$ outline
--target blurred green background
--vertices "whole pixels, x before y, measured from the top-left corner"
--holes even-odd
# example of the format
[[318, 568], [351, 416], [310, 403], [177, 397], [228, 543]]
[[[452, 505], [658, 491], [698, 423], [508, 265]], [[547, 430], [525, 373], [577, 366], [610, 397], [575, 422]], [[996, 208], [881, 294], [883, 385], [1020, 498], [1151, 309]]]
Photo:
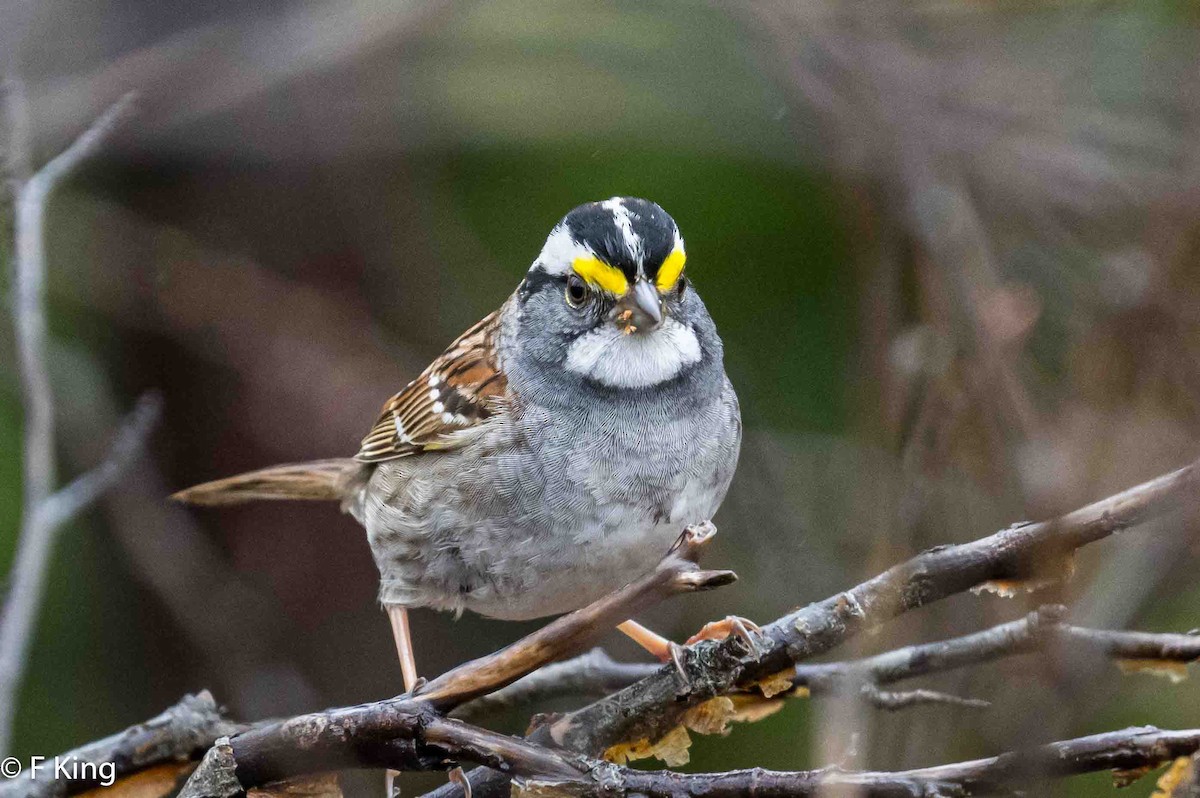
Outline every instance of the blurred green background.
[[[928, 545], [978, 537], [1017, 520], [1057, 514], [1190, 461], [1200, 449], [1200, 313], [1195, 12], [1186, 4], [563, 3], [150, 3], [108, 0], [83, 6], [56, 0], [6, 10], [6, 68], [27, 86], [38, 163], [52, 156], [118, 95], [136, 89], [137, 109], [110, 145], [54, 201], [48, 236], [53, 363], [64, 479], [96, 462], [119, 415], [143, 389], [161, 390], [166, 412], [146, 458], [116, 492], [62, 533], [21, 699], [14, 754], [50, 754], [154, 715], [185, 692], [208, 687], [244, 720], [395, 695], [401, 682], [362, 530], [334, 508], [275, 505], [216, 512], [168, 506], [165, 495], [198, 481], [279, 462], [352, 454], [381, 404], [459, 332], [498, 305], [517, 284], [553, 224], [577, 203], [622, 194], [653, 198], [675, 216], [688, 243], [690, 274], [719, 326], [746, 423], [746, 444], [711, 563], [740, 572], [737, 586], [657, 608], [641, 620], [678, 639], [731, 612], [762, 621], [851, 585]], [[1148, 723], [1184, 729], [1200, 722], [1198, 687], [1030, 657], [933, 679], [932, 686], [993, 701], [994, 709], [916, 708], [897, 714], [797, 700], [776, 716], [719, 738], [695, 739], [690, 769], [919, 766], [996, 753], [1014, 745]], [[1071, 583], [1014, 600], [964, 595], [906, 618], [838, 655], [959, 634], [1018, 616], [1042, 602], [1067, 601], [1080, 624], [1177, 632], [1198, 627], [1197, 524], [1182, 517], [1092, 547]], [[0, 509], [0, 567], [9, 568], [20, 515], [20, 398], [8, 315], [0, 335]], [[507, 643], [534, 626], [417, 613], [418, 662], [430, 675]], [[1065, 795], [1108, 795], [1106, 774], [1055, 785]], [[495, 728], [522, 730], [528, 713], [489, 720]], [[640, 654], [614, 635], [605, 647], [629, 660]]]

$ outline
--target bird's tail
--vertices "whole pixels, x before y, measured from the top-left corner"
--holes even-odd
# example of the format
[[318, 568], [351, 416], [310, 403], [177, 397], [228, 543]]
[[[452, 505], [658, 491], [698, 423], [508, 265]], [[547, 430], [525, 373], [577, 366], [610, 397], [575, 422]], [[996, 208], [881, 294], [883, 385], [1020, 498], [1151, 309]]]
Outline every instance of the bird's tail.
[[338, 501], [346, 499], [357, 485], [363, 472], [363, 464], [348, 458], [340, 458], [275, 466], [197, 485], [175, 493], [171, 498], [182, 502], [201, 505], [229, 505], [258, 500], [321, 500]]

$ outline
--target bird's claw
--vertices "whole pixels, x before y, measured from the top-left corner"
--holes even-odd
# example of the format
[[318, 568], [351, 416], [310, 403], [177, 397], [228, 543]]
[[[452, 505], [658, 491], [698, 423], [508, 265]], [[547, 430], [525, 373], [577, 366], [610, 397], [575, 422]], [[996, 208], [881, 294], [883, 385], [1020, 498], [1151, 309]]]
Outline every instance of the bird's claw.
[[465, 798], [472, 798], [472, 789], [468, 778], [461, 767], [456, 767], [448, 771], [448, 775], [449, 781], [457, 785], [463, 790]]
[[760, 659], [763, 652], [760, 640], [762, 633], [761, 627], [749, 619], [731, 615], [721, 620], [708, 623], [686, 641], [687, 646], [705, 640], [723, 640], [731, 636], [738, 638], [756, 659]]
[[690, 691], [691, 685], [691, 680], [687, 673], [684, 663], [685, 652], [683, 647], [673, 641], [668, 643], [667, 648], [667, 658], [674, 668], [677, 678], [680, 684], [680, 694], [684, 694]]

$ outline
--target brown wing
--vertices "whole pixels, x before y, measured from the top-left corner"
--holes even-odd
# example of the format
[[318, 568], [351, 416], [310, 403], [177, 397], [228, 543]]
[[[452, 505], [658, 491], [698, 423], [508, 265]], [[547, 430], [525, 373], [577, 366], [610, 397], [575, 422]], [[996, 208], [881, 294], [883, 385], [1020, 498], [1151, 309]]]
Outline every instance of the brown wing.
[[496, 362], [494, 344], [499, 325], [500, 310], [486, 317], [463, 334], [417, 378], [386, 403], [377, 422], [365, 438], [355, 459], [362, 462], [378, 462], [411, 455], [427, 450], [452, 448], [458, 444], [453, 434], [477, 425], [493, 414], [496, 404], [506, 392], [508, 381]]

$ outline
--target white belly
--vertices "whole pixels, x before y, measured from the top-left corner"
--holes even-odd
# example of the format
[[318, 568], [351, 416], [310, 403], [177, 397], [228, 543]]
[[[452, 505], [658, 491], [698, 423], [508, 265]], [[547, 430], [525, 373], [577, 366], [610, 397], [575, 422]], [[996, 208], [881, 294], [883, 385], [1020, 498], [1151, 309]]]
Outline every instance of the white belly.
[[491, 617], [516, 620], [570, 612], [652, 570], [687, 525], [711, 518], [724, 496], [735, 467], [740, 437], [736, 401], [730, 389], [728, 400], [714, 402], [713, 409], [656, 426], [655, 446], [646, 446], [644, 425], [623, 424], [561, 431], [553, 429], [556, 420], [527, 411], [518, 424], [508, 419], [488, 422], [486, 432], [459, 449], [381, 463], [350, 510], [364, 524], [381, 577], [380, 597], [383, 603], [461, 612], [464, 608]]

